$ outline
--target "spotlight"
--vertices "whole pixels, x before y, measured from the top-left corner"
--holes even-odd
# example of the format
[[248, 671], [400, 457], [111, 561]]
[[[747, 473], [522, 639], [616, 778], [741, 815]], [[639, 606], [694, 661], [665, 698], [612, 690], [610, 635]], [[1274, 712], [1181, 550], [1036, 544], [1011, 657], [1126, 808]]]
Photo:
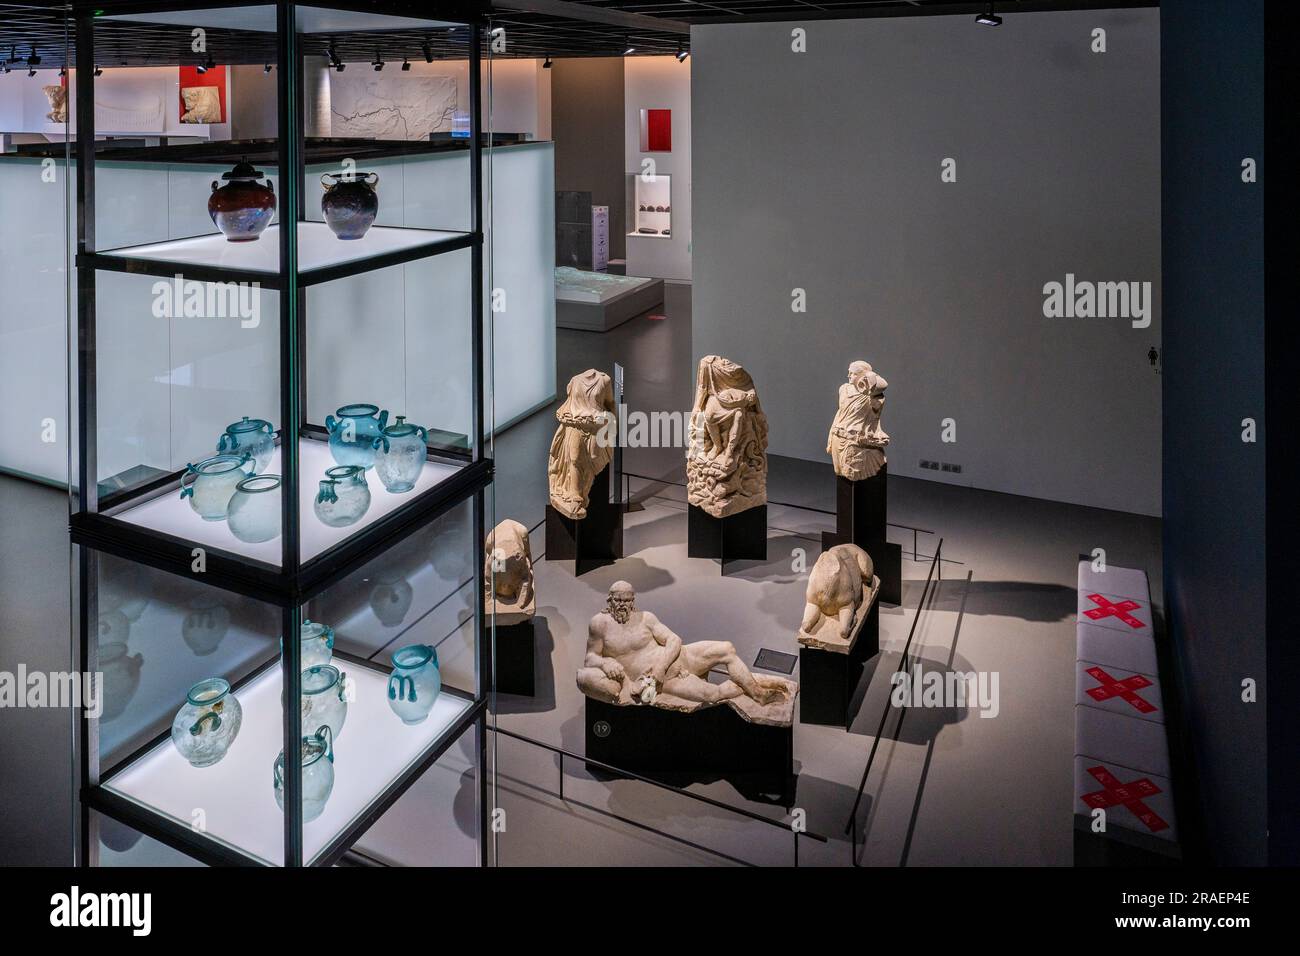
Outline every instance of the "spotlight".
[[66, 66], [61, 67], [58, 75], [61, 77], [66, 77], [67, 73]]
[[29, 56], [26, 61], [29, 68], [34, 68], [42, 62], [41, 57], [36, 52], [36, 51], [33, 45]]
[[552, 63], [551, 59], [548, 55], [542, 64], [542, 68], [547, 69], [552, 69]]
[[993, 4], [994, 3], [990, 2], [987, 11], [976, 16], [976, 23], [981, 25], [996, 26], [1000, 26], [1003, 22], [1002, 17], [994, 13]]
[[98, 77], [103, 75], [103, 69], [96, 63], [93, 73], [94, 77]]
[[345, 68], [345, 64], [340, 59], [335, 48], [331, 45], [327, 50], [327, 57], [329, 62], [329, 66], [337, 72], [343, 72]]
[[206, 73], [208, 71], [215, 68], [215, 63], [210, 53], [205, 62], [196, 66], [196, 72], [201, 75]]
[[383, 71], [385, 64], [380, 53], [377, 50], [375, 57], [376, 58], [370, 62], [375, 72]]
[[10, 73], [11, 69], [7, 62], [5, 63], [0, 63], [0, 72], [6, 75]]
[[408, 59], [404, 58], [401, 68], [402, 72], [409, 72], [411, 69], [411, 65]]
[[630, 55], [635, 52], [635, 46], [631, 45], [630, 41], [628, 41], [625, 49], [622, 55], [626, 56]]
[[272, 65], [268, 63], [264, 65], [264, 73], [269, 75], [272, 71]]
[[431, 42], [426, 40], [419, 44], [426, 63], [433, 63], [433, 54]]
[[678, 62], [684, 62], [689, 55], [689, 51], [684, 49], [680, 45], [675, 55]]
[[38, 71], [33, 67], [29, 67], [27, 74], [29, 78], [35, 77]]

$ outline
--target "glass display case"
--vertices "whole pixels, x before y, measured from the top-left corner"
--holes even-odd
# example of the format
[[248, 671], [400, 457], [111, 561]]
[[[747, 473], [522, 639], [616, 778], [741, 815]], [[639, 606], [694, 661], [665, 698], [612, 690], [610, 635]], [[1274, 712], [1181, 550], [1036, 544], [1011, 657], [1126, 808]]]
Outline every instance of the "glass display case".
[[[82, 862], [96, 862], [96, 820], [110, 819], [207, 863], [331, 865], [453, 744], [470, 739], [481, 787], [492, 643], [481, 605], [456, 594], [483, 592], [482, 542], [491, 520], [492, 463], [485, 452], [484, 225], [481, 36], [479, 5], [404, 2], [172, 3], [74, 4], [75, 59], [69, 98], [76, 129], [75, 353], [72, 380], [79, 429], [70, 474], [80, 670], [104, 673], [103, 712], [80, 720]], [[102, 64], [126, 53], [208, 74], [219, 64], [255, 70], [267, 87], [256, 121], [275, 136], [134, 149], [95, 142], [106, 104], [94, 92]], [[456, 113], [468, 115], [469, 137], [412, 148], [411, 124], [447, 125]], [[460, 62], [460, 73], [409, 76], [396, 63]], [[380, 99], [408, 126], [396, 137], [370, 120]], [[204, 100], [191, 82], [177, 108], [200, 111]], [[132, 103], [118, 99], [114, 125], [129, 128]], [[386, 57], [400, 86], [377, 85]]]
[[666, 174], [641, 173], [629, 175], [628, 198], [628, 207], [633, 213], [632, 228], [628, 235], [646, 238], [671, 238], [671, 212], [672, 208], [671, 185], [671, 176]]

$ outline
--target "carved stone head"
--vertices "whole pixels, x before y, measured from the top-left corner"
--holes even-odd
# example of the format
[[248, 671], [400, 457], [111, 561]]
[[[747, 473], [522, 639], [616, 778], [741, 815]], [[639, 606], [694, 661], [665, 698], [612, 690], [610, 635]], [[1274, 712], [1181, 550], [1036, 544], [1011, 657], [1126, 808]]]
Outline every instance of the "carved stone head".
[[621, 580], [614, 583], [609, 590], [606, 605], [606, 612], [616, 621], [621, 624], [625, 624], [630, 618], [635, 609], [635, 591], [630, 583]]

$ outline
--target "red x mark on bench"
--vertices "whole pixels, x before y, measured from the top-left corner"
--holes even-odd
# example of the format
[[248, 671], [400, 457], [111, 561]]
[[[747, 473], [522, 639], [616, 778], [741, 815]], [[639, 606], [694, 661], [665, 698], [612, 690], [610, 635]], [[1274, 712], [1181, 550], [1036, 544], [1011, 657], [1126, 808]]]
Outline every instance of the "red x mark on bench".
[[1094, 766], [1087, 770], [1101, 784], [1103, 790], [1082, 795], [1083, 802], [1092, 809], [1107, 808], [1119, 805], [1125, 806], [1152, 832], [1159, 832], [1170, 826], [1144, 803], [1142, 799], [1156, 795], [1162, 792], [1148, 777], [1123, 784], [1103, 766]]
[[1135, 692], [1152, 685], [1152, 681], [1139, 673], [1119, 681], [1099, 667], [1095, 666], [1087, 669], [1087, 673], [1100, 683], [1100, 687], [1087, 689], [1086, 693], [1094, 700], [1100, 702], [1118, 696], [1143, 714], [1154, 713], [1158, 709]]
[[1092, 620], [1097, 620], [1113, 615], [1134, 629], [1144, 627], [1144, 623], [1128, 613], [1141, 607], [1136, 601], [1126, 599], [1115, 604], [1099, 594], [1095, 593], [1087, 595], [1087, 599], [1098, 605], [1097, 608], [1085, 610], [1083, 614]]

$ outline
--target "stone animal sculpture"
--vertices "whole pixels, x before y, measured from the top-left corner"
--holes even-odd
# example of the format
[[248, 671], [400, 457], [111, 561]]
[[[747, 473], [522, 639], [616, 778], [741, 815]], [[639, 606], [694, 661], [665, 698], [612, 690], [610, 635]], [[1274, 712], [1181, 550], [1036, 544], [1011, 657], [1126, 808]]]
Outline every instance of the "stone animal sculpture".
[[873, 585], [874, 569], [872, 560], [865, 550], [853, 544], [847, 543], [834, 546], [820, 555], [812, 568], [806, 590], [806, 603], [799, 636], [801, 643], [812, 641], [823, 643], [830, 637], [849, 642], [859, 618], [857, 613], [869, 596]]

